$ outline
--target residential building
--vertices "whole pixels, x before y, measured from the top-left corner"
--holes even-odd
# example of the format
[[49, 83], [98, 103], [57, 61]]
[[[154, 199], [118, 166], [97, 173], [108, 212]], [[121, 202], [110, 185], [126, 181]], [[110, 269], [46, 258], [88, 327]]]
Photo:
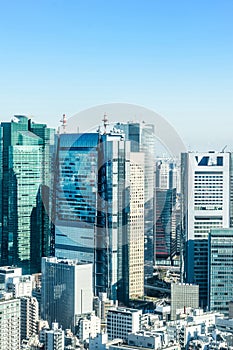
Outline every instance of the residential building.
[[80, 314], [92, 312], [93, 306], [93, 279], [92, 264], [79, 263], [76, 261], [66, 259], [48, 258], [44, 257], [42, 260], [42, 296], [41, 305], [42, 319], [48, 320], [50, 326], [54, 321], [59, 322], [63, 329], [71, 329], [73, 332], [75, 325], [75, 316]]
[[0, 289], [3, 290], [7, 290], [7, 285], [9, 281], [9, 279], [14, 277], [18, 277], [22, 276], [22, 268], [18, 268], [14, 266], [1, 266], [0, 269]]
[[20, 299], [15, 299], [10, 297], [9, 299], [1, 299], [0, 302], [0, 350], [20, 350]]
[[232, 285], [233, 283], [233, 229], [211, 229], [209, 236], [209, 257], [208, 261], [209, 265], [208, 292], [208, 302], [209, 310], [213, 310], [218, 311], [222, 313], [226, 316], [229, 316], [229, 304], [233, 297]]
[[56, 322], [52, 323], [52, 329], [50, 330], [45, 330], [45, 350], [64, 350], [64, 330], [63, 332], [62, 328], [59, 328], [58, 323], [54, 323]]
[[20, 298], [20, 313], [21, 333], [21, 340], [26, 339], [28, 339], [34, 335], [37, 334], [37, 330], [39, 317], [39, 308], [37, 299], [33, 297], [29, 297], [25, 296]]
[[194, 152], [192, 153], [183, 153], [181, 161], [181, 169], [182, 187], [181, 191], [182, 199], [182, 215], [183, 221], [182, 230], [182, 255], [184, 259], [184, 263], [182, 263], [182, 275], [186, 283], [194, 283], [199, 285], [200, 300], [200, 306], [206, 307], [208, 300], [208, 236], [211, 228], [226, 228], [230, 227], [230, 194], [231, 190], [230, 185], [230, 171], [231, 157], [230, 153], [219, 152], [199, 153]]
[[100, 332], [101, 330], [101, 320], [99, 317], [95, 316], [95, 313], [89, 313], [91, 314], [81, 315], [76, 318], [77, 329], [77, 333], [76, 333], [78, 337], [82, 342], [89, 339], [89, 337], [95, 338]]

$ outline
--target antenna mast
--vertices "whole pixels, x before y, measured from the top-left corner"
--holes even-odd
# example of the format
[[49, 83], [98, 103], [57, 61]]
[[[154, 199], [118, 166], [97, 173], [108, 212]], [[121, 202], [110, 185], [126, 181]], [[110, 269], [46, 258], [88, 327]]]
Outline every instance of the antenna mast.
[[106, 131], [108, 124], [109, 126], [107, 115], [105, 112], [104, 117], [103, 119], [102, 119], [104, 127], [104, 134], [106, 134], [107, 130]]
[[63, 132], [64, 133], [66, 133], [67, 120], [66, 115], [67, 114], [63, 114], [62, 119], [60, 120]]

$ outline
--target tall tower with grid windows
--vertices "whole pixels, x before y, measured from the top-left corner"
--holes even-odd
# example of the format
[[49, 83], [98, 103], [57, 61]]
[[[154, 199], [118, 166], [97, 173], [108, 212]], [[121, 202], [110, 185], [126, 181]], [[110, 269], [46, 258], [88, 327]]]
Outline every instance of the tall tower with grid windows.
[[198, 153], [186, 153], [182, 154], [181, 163], [181, 176], [182, 182], [181, 189], [182, 193], [183, 237], [183, 273], [184, 281], [190, 283], [194, 283], [199, 285], [199, 296], [200, 306], [206, 307], [208, 299], [208, 237], [211, 229], [216, 228], [230, 228], [230, 210], [231, 206], [230, 199], [231, 188], [230, 179], [230, 172], [231, 154], [220, 152]]

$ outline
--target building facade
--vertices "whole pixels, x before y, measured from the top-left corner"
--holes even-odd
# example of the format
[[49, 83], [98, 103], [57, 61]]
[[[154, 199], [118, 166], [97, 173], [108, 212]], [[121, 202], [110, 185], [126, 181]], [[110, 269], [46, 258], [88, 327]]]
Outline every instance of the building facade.
[[233, 229], [211, 229], [209, 236], [208, 251], [208, 265], [209, 269], [208, 278], [208, 306], [210, 311], [211, 310], [222, 312], [225, 316], [229, 316], [229, 304], [233, 299], [233, 293], [232, 289], [233, 279]]
[[200, 306], [206, 307], [208, 299], [208, 236], [211, 228], [228, 228], [230, 225], [230, 195], [231, 191], [230, 184], [230, 169], [231, 157], [230, 153], [210, 152], [208, 153], [186, 153], [182, 154], [181, 165], [182, 191], [182, 213], [183, 223], [182, 228], [183, 250], [183, 259], [184, 257], [183, 272], [184, 280], [188, 283], [194, 283], [199, 285], [200, 301]]
[[71, 329], [73, 332], [75, 325], [75, 316], [78, 315], [91, 312], [93, 308], [93, 279], [92, 264], [79, 263], [76, 261], [66, 259], [48, 258], [44, 257], [42, 260], [42, 290], [41, 303], [42, 319], [48, 320], [50, 327], [54, 321], [59, 322], [63, 329]]
[[0, 350], [21, 350], [20, 343], [20, 299], [14, 299], [10, 298], [9, 300], [5, 299], [0, 300]]
[[156, 250], [156, 264], [173, 264], [173, 258], [177, 251], [176, 221], [176, 188], [173, 189], [156, 189], [156, 240], [155, 244]]
[[152, 276], [153, 272], [153, 264], [155, 259], [154, 252], [155, 221], [155, 198], [154, 200], [155, 191], [155, 128], [153, 124], [147, 124], [144, 122], [130, 122], [126, 123], [117, 123], [115, 126], [116, 128], [121, 130], [125, 135], [126, 140], [131, 140], [131, 152], [140, 152], [144, 153], [144, 252], [145, 270], [144, 272], [145, 278]]
[[[40, 271], [41, 261], [41, 256], [50, 254], [50, 243], [51, 229], [52, 225], [49, 219], [50, 211], [51, 207], [49, 202], [51, 187], [51, 155], [50, 151], [54, 136], [54, 130], [49, 128], [44, 124], [37, 124], [33, 122], [25, 116], [15, 116], [11, 122], [7, 122], [1, 123], [1, 130], [2, 138], [1, 145], [2, 151], [0, 155], [1, 159], [1, 170], [0, 174], [1, 178], [1, 219], [1, 265], [16, 265], [22, 268], [24, 273], [32, 273]], [[48, 200], [47, 204], [45, 198]]]
[[173, 283], [171, 285], [171, 320], [176, 320], [176, 314], [183, 311], [183, 313], [185, 313], [187, 308], [193, 308], [195, 309], [199, 307], [199, 287], [198, 285], [194, 285], [181, 283], [177, 284]]
[[142, 311], [140, 310], [125, 308], [116, 308], [118, 309], [113, 309], [108, 311], [107, 318], [107, 329], [108, 337], [110, 340], [118, 338], [123, 340], [126, 341], [128, 340], [128, 334], [138, 332], [140, 329], [140, 323], [141, 319]]

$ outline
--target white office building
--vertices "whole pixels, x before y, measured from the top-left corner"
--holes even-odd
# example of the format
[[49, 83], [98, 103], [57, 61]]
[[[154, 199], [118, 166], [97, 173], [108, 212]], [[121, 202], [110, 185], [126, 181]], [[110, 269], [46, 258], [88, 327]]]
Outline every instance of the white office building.
[[122, 308], [118, 308], [109, 310], [107, 316], [107, 329], [108, 337], [110, 340], [118, 338], [122, 339], [126, 341], [128, 340], [128, 334], [138, 332], [140, 329], [140, 324], [141, 320], [142, 312], [141, 310], [126, 308]]
[[182, 200], [183, 230], [183, 250], [184, 262], [183, 269], [185, 282], [199, 284], [200, 305], [204, 307], [207, 305], [208, 275], [208, 236], [211, 228], [228, 228], [230, 224], [230, 168], [231, 158], [230, 153], [217, 152], [201, 153], [194, 153], [183, 153], [181, 160], [181, 172], [182, 186], [181, 184]]

